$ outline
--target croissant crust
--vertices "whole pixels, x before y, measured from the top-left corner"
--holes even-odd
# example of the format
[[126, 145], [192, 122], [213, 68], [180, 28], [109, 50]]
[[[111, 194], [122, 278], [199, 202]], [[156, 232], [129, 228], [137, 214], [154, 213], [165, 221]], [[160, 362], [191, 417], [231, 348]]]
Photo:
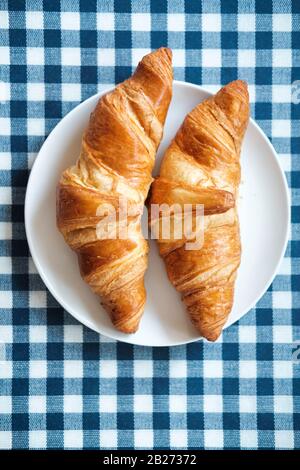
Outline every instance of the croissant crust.
[[[164, 238], [159, 230], [158, 240], [160, 253], [164, 260], [170, 281], [181, 294], [191, 320], [202, 336], [213, 341], [218, 338], [232, 308], [237, 270], [240, 264], [241, 250], [238, 214], [236, 204], [240, 179], [240, 149], [249, 118], [249, 100], [246, 82], [238, 80], [227, 84], [215, 95], [201, 103], [188, 114], [163, 157], [159, 176], [152, 185], [150, 204], [204, 204], [204, 242], [201, 248], [193, 250], [186, 250], [187, 236], [180, 239]], [[151, 224], [157, 227], [161, 215], [156, 220], [152, 216]]]
[[[83, 136], [81, 152], [76, 164], [63, 172], [57, 188], [57, 225], [67, 243], [77, 254], [82, 277], [100, 298], [115, 327], [126, 333], [131, 333], [137, 330], [145, 302], [144, 274], [147, 266], [148, 245], [142, 235], [140, 221], [145, 199], [152, 181], [151, 173], [153, 168], [156, 151], [162, 137], [163, 128], [172, 93], [172, 78], [171, 51], [166, 48], [161, 48], [143, 58], [135, 72], [130, 78], [102, 97], [90, 117], [89, 123]], [[128, 233], [125, 239], [104, 237], [103, 233], [111, 234], [123, 223], [120, 206], [120, 198], [127, 203], [129, 216], [127, 222]], [[117, 217], [112, 225], [105, 222], [105, 213], [98, 207], [116, 211]], [[99, 235], [99, 223], [102, 228]]]

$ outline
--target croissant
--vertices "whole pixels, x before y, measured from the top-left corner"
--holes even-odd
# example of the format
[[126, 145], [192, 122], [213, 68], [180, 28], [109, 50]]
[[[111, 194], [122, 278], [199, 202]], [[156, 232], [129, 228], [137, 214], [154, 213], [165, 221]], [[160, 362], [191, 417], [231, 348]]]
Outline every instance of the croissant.
[[[240, 179], [240, 149], [249, 118], [249, 100], [247, 86], [243, 81], [237, 80], [226, 85], [215, 95], [201, 103], [188, 114], [163, 157], [159, 176], [151, 186], [150, 208], [155, 205], [168, 204], [182, 208], [184, 204], [191, 204], [191, 211], [194, 228], [196, 215], [195, 204], [204, 204], [203, 227], [204, 243], [196, 249], [186, 249], [186, 243], [198, 234], [196, 229], [178, 239], [171, 235], [163, 238], [160, 223], [162, 217], [161, 211], [155, 217], [151, 211], [150, 224], [157, 232], [160, 255], [164, 259], [169, 279], [181, 295], [193, 323], [202, 336], [213, 342], [218, 338], [232, 308], [234, 295], [234, 286], [238, 268], [240, 264], [241, 250], [238, 214], [236, 204]], [[173, 217], [176, 212], [174, 208]]]
[[[126, 333], [132, 333], [137, 330], [144, 308], [145, 300], [144, 275], [147, 265], [148, 245], [141, 233], [141, 216], [152, 179], [151, 174], [154, 164], [156, 151], [162, 138], [163, 128], [172, 93], [172, 76], [171, 51], [166, 48], [161, 48], [144, 57], [131, 77], [101, 98], [91, 116], [82, 140], [81, 152], [76, 164], [63, 172], [57, 188], [57, 225], [67, 244], [77, 253], [81, 275], [85, 281], [98, 296], [116, 328]], [[129, 214], [127, 218], [122, 215], [120, 204], [121, 199], [125, 203]], [[121, 237], [115, 236], [125, 220], [126, 236]], [[115, 211], [115, 220], [111, 217]]]

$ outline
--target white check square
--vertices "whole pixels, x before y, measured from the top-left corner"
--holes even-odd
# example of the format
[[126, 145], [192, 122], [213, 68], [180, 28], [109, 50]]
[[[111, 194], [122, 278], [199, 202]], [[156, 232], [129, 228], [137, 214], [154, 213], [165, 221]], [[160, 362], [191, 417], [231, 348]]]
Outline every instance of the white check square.
[[64, 363], [64, 377], [67, 378], [82, 378], [83, 376], [83, 362], [80, 360], [65, 360]]
[[255, 31], [256, 27], [256, 23], [255, 14], [239, 14], [238, 17], [238, 31], [244, 32], [248, 32]]
[[147, 32], [151, 31], [151, 15], [148, 13], [132, 13], [131, 18], [131, 25], [132, 31], [143, 31]]
[[79, 430], [64, 430], [64, 446], [67, 450], [68, 448], [73, 449], [78, 449], [82, 448], [83, 442], [83, 431]]
[[293, 398], [292, 396], [284, 395], [276, 395], [278, 396], [274, 396], [274, 412], [277, 413], [293, 413]]
[[12, 362], [10, 361], [1, 360], [0, 363], [0, 379], [8, 379], [12, 378]]
[[29, 431], [29, 448], [32, 449], [46, 449], [47, 445], [47, 431], [43, 430], [31, 430], [33, 431]]
[[204, 412], [215, 413], [222, 413], [223, 409], [223, 399], [221, 395], [204, 395], [203, 399], [204, 401]]
[[31, 291], [29, 297], [29, 304], [30, 308], [46, 308], [47, 304], [47, 295], [46, 291]]
[[45, 133], [45, 123], [44, 119], [36, 118], [28, 118], [27, 121], [27, 129], [28, 135], [43, 136]]
[[3, 414], [11, 414], [12, 410], [12, 397], [10, 396], [1, 396], [0, 399], [0, 415]]
[[115, 66], [115, 49], [109, 48], [101, 48], [103, 49], [98, 49], [97, 53], [98, 65], [105, 66]]
[[115, 430], [100, 430], [100, 446], [101, 450], [103, 448], [111, 450], [116, 448], [118, 443], [117, 435], [117, 431]]
[[276, 430], [275, 433], [275, 448], [278, 449], [294, 449], [294, 433], [293, 431], [283, 430]]
[[65, 66], [79, 66], [81, 63], [81, 52], [80, 48], [70, 47], [68, 48], [62, 48], [61, 51], [61, 55], [62, 65]]
[[240, 325], [238, 330], [239, 332], [239, 339], [240, 343], [255, 343], [256, 341], [256, 326], [254, 325]]
[[[12, 272], [12, 261], [10, 257], [6, 256], [0, 256], [0, 273], [3, 274], [11, 274]], [[2, 204], [2, 201], [1, 202]]]
[[27, 64], [30, 65], [40, 65], [38, 66], [44, 65], [44, 48], [40, 47], [28, 47], [27, 49], [26, 47], [27, 59]]
[[290, 291], [273, 291], [272, 295], [273, 303], [273, 308], [276, 309], [291, 309], [292, 305], [292, 296]]
[[13, 337], [13, 326], [11, 325], [0, 325], [0, 342], [5, 343], [12, 343]]
[[187, 364], [186, 360], [170, 360], [169, 364], [170, 370], [170, 377], [173, 378], [186, 378], [187, 376]]
[[47, 339], [47, 327], [44, 325], [30, 325], [29, 328], [29, 336], [30, 342], [35, 343], [46, 343]]
[[274, 325], [273, 328], [273, 342], [279, 344], [277, 343], [288, 344], [292, 344], [293, 339], [292, 336], [292, 325]]
[[[291, 124], [290, 120], [273, 119], [272, 122], [272, 131], [273, 137], [285, 137], [289, 138], [291, 135]], [[274, 294], [273, 292], [273, 296], [274, 298]]]
[[169, 398], [169, 406], [170, 412], [177, 413], [186, 413], [187, 409], [187, 400], [186, 395], [170, 395]]
[[11, 308], [12, 306], [12, 292], [8, 291], [0, 291], [0, 302], [1, 308]]
[[134, 398], [134, 412], [138, 413], [152, 413], [153, 409], [153, 402], [152, 395], [135, 395]]
[[61, 12], [60, 16], [61, 20], [61, 29], [66, 30], [80, 30], [80, 13], [78, 12]]
[[188, 442], [187, 437], [187, 430], [183, 429], [171, 429], [170, 432], [170, 447], [174, 449], [187, 449]]
[[[11, 168], [11, 154], [8, 152], [0, 152], [0, 170], [10, 170]], [[0, 227], [0, 232], [1, 230], [1, 225]]]
[[32, 378], [46, 378], [47, 376], [47, 361], [39, 360], [29, 361], [29, 377]]
[[99, 405], [100, 413], [116, 413], [117, 411], [117, 397], [114, 395], [100, 395], [99, 398]]
[[10, 119], [8, 118], [0, 118], [0, 135], [9, 136], [11, 131], [11, 126]]
[[81, 84], [69, 83], [63, 83], [62, 86], [62, 100], [65, 101], [75, 102], [81, 100]]
[[9, 47], [0, 47], [0, 65], [6, 65], [10, 64], [10, 54]]
[[273, 366], [273, 373], [274, 379], [282, 379], [280, 378], [291, 379], [293, 376], [293, 363], [290, 359], [285, 361], [274, 361]]
[[149, 378], [153, 377], [153, 365], [152, 361], [148, 360], [135, 360], [134, 363], [134, 377], [145, 378]]
[[82, 413], [83, 409], [83, 406], [82, 395], [65, 395], [64, 398], [64, 412], [67, 413]]
[[[11, 205], [12, 201], [12, 194], [11, 187], [0, 187], [0, 200], [1, 205]], [[1, 303], [0, 305], [1, 307]]]
[[185, 65], [185, 50], [181, 49], [173, 49], [172, 54], [173, 52], [173, 60], [172, 58], [173, 67], [184, 67]]
[[185, 31], [185, 15], [180, 13], [172, 13], [168, 14], [168, 30], [171, 31], [177, 31], [182, 32], [180, 31]]
[[240, 67], [245, 67], [243, 68], [251, 67], [249, 68], [255, 67], [256, 53], [256, 51], [251, 49], [239, 49], [238, 52], [238, 66]]
[[[11, 222], [0, 222], [0, 240], [10, 240], [12, 237], [12, 226]], [[4, 305], [2, 305], [1, 301], [1, 290], [0, 293], [0, 304], [4, 309]], [[5, 293], [4, 294], [5, 296]]]
[[114, 31], [115, 27], [114, 17], [114, 13], [104, 13], [100, 12], [98, 13], [97, 14], [97, 29], [99, 30]]
[[256, 449], [257, 449], [258, 443], [258, 435], [256, 430], [240, 430], [240, 442], [241, 448]]
[[292, 50], [290, 49], [273, 49], [272, 54], [273, 52], [273, 67], [291, 67], [292, 65]]
[[207, 32], [220, 32], [221, 30], [221, 15], [216, 13], [206, 13], [202, 14], [202, 31]]
[[292, 307], [292, 295], [290, 291], [277, 291], [279, 292], [274, 291], [273, 294], [273, 308], [278, 308], [291, 309]]
[[222, 64], [221, 51], [220, 49], [203, 49], [202, 52], [202, 65], [203, 67], [214, 68], [220, 68]]
[[113, 378], [117, 377], [117, 364], [116, 360], [101, 360], [100, 363], [100, 376], [104, 378]]
[[256, 413], [257, 409], [257, 397], [254, 395], [241, 395], [239, 398], [240, 413]]
[[45, 396], [33, 395], [31, 396], [29, 396], [29, 413], [46, 413], [47, 409], [46, 398]]
[[272, 101], [275, 103], [290, 103], [292, 99], [292, 89], [291, 85], [273, 85], [272, 88]]
[[284, 275], [290, 275], [291, 273], [291, 258], [284, 257], [282, 260], [282, 261], [279, 268], [279, 274]]
[[148, 449], [153, 449], [153, 431], [148, 429], [139, 429], [134, 431], [134, 444], [135, 448]]
[[256, 378], [257, 376], [257, 365], [256, 361], [254, 361], [248, 360], [250, 361], [245, 360], [241, 360], [240, 363], [240, 378]]
[[83, 327], [80, 325], [65, 325], [64, 328], [64, 341], [70, 343], [81, 343], [83, 340]]
[[8, 29], [9, 27], [9, 20], [8, 11], [4, 10], [1, 10], [0, 13], [0, 28], [3, 29]]
[[12, 432], [10, 431], [0, 431], [0, 449], [4, 450], [6, 449], [8, 450], [12, 448]]
[[218, 360], [205, 360], [203, 364], [203, 373], [204, 377], [216, 378], [220, 378], [223, 377], [223, 366], [222, 361]]
[[207, 430], [208, 429], [204, 430], [204, 447], [207, 448], [223, 448], [224, 444], [224, 439], [223, 430], [219, 429], [213, 429]]
[[42, 30], [44, 25], [43, 16], [43, 12], [37, 11], [27, 11], [26, 14], [26, 28], [29, 29], [38, 29]]
[[277, 14], [279, 13], [275, 13], [272, 15], [273, 25], [273, 32], [290, 32], [292, 29], [292, 15], [288, 13], [283, 13]]
[[27, 97], [28, 101], [44, 101], [45, 99], [45, 85], [42, 83], [28, 83], [27, 86]]

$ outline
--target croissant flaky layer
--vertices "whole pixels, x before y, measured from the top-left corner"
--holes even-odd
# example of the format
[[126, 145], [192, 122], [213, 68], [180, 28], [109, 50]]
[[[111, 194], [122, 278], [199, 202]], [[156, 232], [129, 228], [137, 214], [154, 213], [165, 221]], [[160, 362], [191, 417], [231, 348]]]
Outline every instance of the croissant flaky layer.
[[[240, 149], [249, 118], [249, 100], [246, 82], [238, 80], [227, 84], [215, 95], [201, 103], [188, 114], [163, 158], [159, 176], [152, 185], [150, 204], [176, 204], [183, 208], [185, 204], [204, 204], [204, 242], [200, 249], [187, 249], [187, 241], [191, 241], [196, 232], [191, 233], [189, 237], [183, 235], [181, 239], [164, 238], [158, 228], [158, 240], [160, 253], [165, 262], [169, 279], [181, 295], [193, 323], [203, 337], [213, 341], [218, 338], [232, 308], [234, 295], [234, 286], [241, 253], [238, 214], [236, 204], [240, 179]], [[156, 222], [155, 217], [151, 217], [151, 225], [158, 226], [162, 216], [158, 214]]]
[[[145, 56], [139, 64], [134, 74], [130, 78], [102, 97], [91, 115], [88, 126], [83, 136], [81, 153], [75, 166], [70, 167], [62, 174], [57, 190], [57, 224], [67, 243], [77, 254], [82, 277], [100, 298], [103, 305], [111, 317], [113, 324], [121, 331], [131, 333], [137, 330], [145, 302], [144, 274], [147, 266], [148, 245], [142, 236], [140, 221], [145, 199], [152, 181], [151, 175], [157, 149], [162, 137], [163, 128], [172, 93], [172, 76], [171, 51], [166, 48], [161, 48]], [[120, 239], [118, 230], [123, 222], [120, 200], [125, 201], [129, 216], [126, 222], [127, 234]], [[108, 219], [113, 213], [117, 215], [115, 219]]]

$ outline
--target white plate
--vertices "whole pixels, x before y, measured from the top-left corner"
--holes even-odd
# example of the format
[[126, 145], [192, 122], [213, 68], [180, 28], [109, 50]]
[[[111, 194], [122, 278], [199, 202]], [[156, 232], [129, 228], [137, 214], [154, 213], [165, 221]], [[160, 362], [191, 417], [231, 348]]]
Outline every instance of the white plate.
[[[134, 344], [152, 346], [170, 346], [191, 342], [201, 338], [190, 322], [179, 296], [168, 280], [163, 263], [158, 254], [155, 241], [151, 241], [149, 265], [146, 276], [147, 301], [144, 315], [137, 333], [128, 336], [115, 330], [97, 298], [82, 280], [79, 273], [76, 256], [69, 248], [56, 228], [55, 215], [55, 191], [61, 172], [76, 161], [79, 154], [82, 133], [87, 124], [89, 116], [102, 92], [82, 103], [69, 113], [53, 130], [42, 147], [35, 161], [28, 183], [25, 205], [25, 223], [28, 242], [33, 259], [44, 282], [57, 301], [78, 320], [92, 329], [109, 337]], [[251, 119], [245, 138], [242, 150], [242, 180], [239, 210], [241, 227], [242, 247], [242, 259], [236, 285], [234, 306], [227, 323], [227, 327], [238, 320], [253, 307], [269, 286], [273, 279], [286, 247], [289, 221], [289, 199], [286, 181], [273, 147], [258, 126]], [[210, 94], [198, 86], [174, 81], [173, 96], [166, 123], [163, 140], [158, 153], [155, 170], [157, 175], [163, 153], [187, 113]]]

